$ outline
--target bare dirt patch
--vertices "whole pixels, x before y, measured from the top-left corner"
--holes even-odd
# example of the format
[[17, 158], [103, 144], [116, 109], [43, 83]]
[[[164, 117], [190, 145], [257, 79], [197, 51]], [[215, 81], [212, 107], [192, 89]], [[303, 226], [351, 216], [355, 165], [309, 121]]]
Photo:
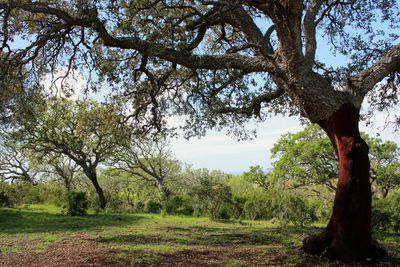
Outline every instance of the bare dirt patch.
[[89, 240], [66, 240], [50, 245], [45, 252], [37, 253], [29, 251], [25, 251], [21, 253], [14, 253], [0, 254], [0, 266], [19, 266], [23, 267], [30, 266], [44, 267], [69, 266], [124, 266], [117, 262], [113, 261], [116, 251], [102, 249], [98, 248], [95, 243]]

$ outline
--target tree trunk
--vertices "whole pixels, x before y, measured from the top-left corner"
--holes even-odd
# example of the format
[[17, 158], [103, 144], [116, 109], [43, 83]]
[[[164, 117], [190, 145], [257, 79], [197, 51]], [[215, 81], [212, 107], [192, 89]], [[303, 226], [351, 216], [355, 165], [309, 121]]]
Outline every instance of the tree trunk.
[[158, 182], [158, 185], [160, 190], [162, 194], [162, 202], [165, 203], [167, 201], [171, 194], [171, 192], [166, 186], [163, 182]]
[[329, 258], [345, 261], [358, 261], [370, 257], [383, 256], [384, 250], [373, 241], [371, 235], [371, 186], [369, 176], [369, 171], [370, 165], [368, 155], [368, 146], [365, 141], [361, 138], [358, 127], [359, 115], [359, 110], [351, 105], [344, 105], [328, 119], [318, 123], [325, 131], [329, 137], [338, 155], [339, 163], [339, 176], [331, 218], [326, 228], [320, 235], [307, 237], [303, 241], [303, 249], [306, 253], [323, 255]]
[[97, 174], [95, 170], [84, 170], [84, 171], [86, 175], [90, 180], [95, 188], [97, 195], [98, 193], [99, 201], [99, 206], [101, 209], [105, 209], [106, 207], [106, 199], [104, 195], [104, 193], [97, 180]]

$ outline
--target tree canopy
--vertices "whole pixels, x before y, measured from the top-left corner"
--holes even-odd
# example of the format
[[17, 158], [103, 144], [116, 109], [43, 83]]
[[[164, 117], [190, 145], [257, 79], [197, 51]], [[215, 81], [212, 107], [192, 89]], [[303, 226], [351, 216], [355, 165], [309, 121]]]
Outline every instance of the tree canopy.
[[80, 167], [82, 171], [93, 184], [96, 190], [99, 195], [101, 208], [104, 208], [106, 204], [105, 198], [97, 179], [97, 169], [99, 165], [110, 159], [113, 153], [117, 151], [118, 146], [123, 145], [129, 134], [125, 125], [121, 123], [121, 119], [118, 111], [115, 106], [108, 105], [100, 105], [99, 103], [88, 101], [84, 102], [80, 101], [75, 102], [62, 98], [53, 98], [44, 103], [37, 103], [31, 111], [32, 117], [28, 116], [26, 111], [18, 114], [20, 117], [14, 131], [14, 136], [28, 149], [36, 153], [37, 157], [49, 160], [53, 157], [67, 157]]
[[[337, 156], [328, 139], [320, 128], [315, 125], [309, 125], [300, 132], [292, 134], [286, 134], [280, 137], [271, 150], [272, 156], [277, 159], [270, 175], [271, 179], [280, 180], [283, 182], [289, 183], [288, 187], [294, 188], [303, 187], [309, 187], [313, 185], [323, 185], [331, 191], [336, 191], [336, 181], [338, 177], [338, 161]], [[363, 139], [367, 141], [370, 149], [371, 167], [371, 177], [375, 184], [376, 193], [380, 194], [384, 197], [392, 190], [396, 188], [400, 185], [400, 148], [392, 141], [383, 141], [379, 136], [375, 137], [370, 137], [366, 133], [362, 133]]]
[[[93, 82], [104, 80], [122, 96], [130, 100], [134, 108], [133, 115], [151, 124], [161, 125], [166, 114], [189, 114], [187, 131], [192, 133], [201, 119], [203, 126], [239, 126], [244, 119], [255, 115], [264, 119], [269, 114], [280, 112], [292, 114], [299, 113], [314, 122], [325, 119], [346, 102], [359, 108], [366, 94], [374, 88], [377, 93], [371, 93], [374, 107], [382, 108], [388, 104], [396, 104], [398, 100], [397, 91], [400, 47], [395, 43], [398, 39], [399, 5], [397, 1], [325, 1], [321, 0], [293, 1], [185, 1], [181, 0], [127, 1], [100, 1], [90, 0], [58, 1], [12, 1], [2, 0], [0, 4], [2, 31], [0, 37], [2, 42], [1, 51], [5, 68], [2, 73], [15, 73], [15, 66], [22, 66], [19, 75], [24, 78], [25, 86], [39, 83], [41, 75], [66, 65], [70, 71], [76, 69], [95, 74], [89, 80]], [[319, 59], [317, 45], [321, 46], [328, 41], [328, 49], [345, 58], [350, 63], [338, 67]]]

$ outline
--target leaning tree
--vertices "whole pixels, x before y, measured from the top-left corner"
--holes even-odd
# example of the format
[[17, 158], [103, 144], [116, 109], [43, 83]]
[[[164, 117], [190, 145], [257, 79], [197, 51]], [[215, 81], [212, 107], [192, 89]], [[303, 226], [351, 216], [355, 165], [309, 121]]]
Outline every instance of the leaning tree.
[[[93, 101], [74, 101], [63, 98], [50, 98], [45, 102], [41, 101], [15, 112], [13, 117], [17, 118], [13, 133], [16, 139], [20, 141], [23, 147], [31, 151], [39, 161], [51, 164], [58, 174], [70, 184], [77, 165], [93, 185], [99, 198], [99, 207], [103, 209], [106, 207], [106, 198], [98, 180], [98, 172], [99, 166], [107, 161], [125, 139], [127, 135], [126, 127], [121, 122], [117, 106], [103, 105]], [[75, 167], [59, 162], [70, 159], [68, 164], [75, 163]]]
[[173, 158], [172, 152], [169, 149], [169, 142], [164, 138], [148, 138], [135, 135], [130, 138], [130, 140], [120, 147], [119, 152], [114, 154], [114, 167], [117, 169], [122, 170], [138, 178], [154, 184], [161, 191], [161, 197], [163, 202], [167, 201], [171, 194], [172, 193], [168, 186], [171, 182], [179, 173], [181, 169], [180, 162]]
[[[18, 69], [24, 69], [25, 87], [32, 86], [40, 81], [40, 76], [65, 64], [69, 70], [80, 69], [91, 76], [91, 83], [106, 81], [109, 87], [132, 104], [130, 117], [161, 129], [165, 124], [165, 115], [172, 114], [185, 115], [187, 134], [202, 133], [205, 128], [227, 126], [235, 133], [241, 133], [241, 124], [253, 116], [264, 120], [270, 114], [283, 113], [289, 115], [298, 114], [323, 128], [331, 140], [339, 159], [339, 177], [331, 220], [321, 235], [306, 238], [303, 242], [303, 251], [344, 260], [364, 259], [377, 251], [377, 246], [371, 237], [371, 188], [369, 176], [368, 146], [360, 136], [358, 126], [361, 105], [366, 97], [372, 98], [370, 107], [381, 109], [397, 103], [400, 62], [400, 48], [398, 44], [399, 4], [396, 0], [375, 1], [308, 0], [219, 0], [212, 1], [194, 0], [115, 0], [111, 1], [85, 0], [23, 0], [0, 0], [1, 26], [1, 59], [5, 63], [2, 72], [23, 73]], [[318, 42], [345, 59], [343, 65], [324, 62], [317, 55], [327, 52], [316, 48]]]

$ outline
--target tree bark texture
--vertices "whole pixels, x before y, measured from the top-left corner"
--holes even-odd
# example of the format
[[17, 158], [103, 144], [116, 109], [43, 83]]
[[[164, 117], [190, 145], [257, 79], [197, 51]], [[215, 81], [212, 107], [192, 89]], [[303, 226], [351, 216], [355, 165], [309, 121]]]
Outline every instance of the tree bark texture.
[[302, 248], [306, 253], [323, 255], [329, 258], [345, 261], [356, 261], [371, 257], [382, 256], [383, 251], [378, 245], [373, 242], [371, 235], [371, 187], [369, 173], [370, 165], [368, 155], [369, 148], [365, 141], [361, 138], [358, 127], [359, 117], [359, 110], [350, 104], [345, 104], [329, 118], [318, 123], [325, 131], [329, 137], [338, 155], [339, 163], [339, 174], [332, 214], [329, 222], [326, 228], [320, 235], [314, 236], [310, 236], [304, 239]]

